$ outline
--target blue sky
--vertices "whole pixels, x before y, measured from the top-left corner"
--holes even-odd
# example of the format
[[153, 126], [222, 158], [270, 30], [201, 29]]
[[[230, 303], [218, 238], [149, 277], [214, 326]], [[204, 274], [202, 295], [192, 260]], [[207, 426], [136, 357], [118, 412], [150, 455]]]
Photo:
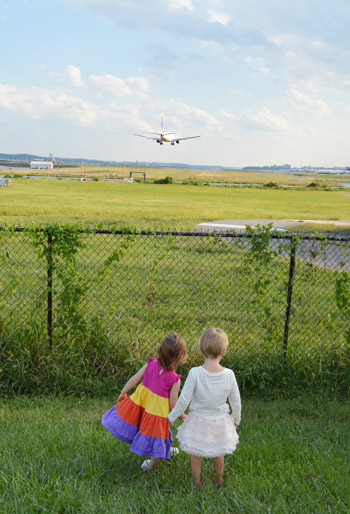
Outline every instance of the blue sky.
[[[350, 166], [349, 126], [350, 112], [350, 1], [343, 0], [193, 0], [0, 0], [0, 152], [48, 155], [128, 161], [172, 162], [229, 166], [288, 164], [294, 166]], [[133, 136], [133, 132], [160, 130], [163, 115], [166, 129], [180, 136], [202, 134], [201, 138], [175, 145], [158, 145], [151, 141]]]

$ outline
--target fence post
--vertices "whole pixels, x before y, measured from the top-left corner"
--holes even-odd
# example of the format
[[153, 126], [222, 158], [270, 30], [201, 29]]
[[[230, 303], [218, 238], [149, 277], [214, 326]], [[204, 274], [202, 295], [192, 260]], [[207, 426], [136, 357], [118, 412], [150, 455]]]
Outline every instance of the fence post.
[[48, 238], [47, 243], [48, 241], [47, 265], [48, 263], [47, 272], [47, 292], [48, 290], [47, 297], [47, 332], [49, 340], [49, 346], [52, 350], [52, 280], [53, 270], [52, 247], [52, 234], [48, 232]]
[[289, 327], [291, 306], [292, 300], [293, 282], [295, 266], [296, 252], [296, 241], [294, 236], [292, 240], [293, 244], [290, 254], [289, 279], [288, 283], [287, 302], [285, 320], [284, 334], [283, 343], [283, 355], [284, 363], [286, 363], [287, 355], [288, 342], [289, 332]]

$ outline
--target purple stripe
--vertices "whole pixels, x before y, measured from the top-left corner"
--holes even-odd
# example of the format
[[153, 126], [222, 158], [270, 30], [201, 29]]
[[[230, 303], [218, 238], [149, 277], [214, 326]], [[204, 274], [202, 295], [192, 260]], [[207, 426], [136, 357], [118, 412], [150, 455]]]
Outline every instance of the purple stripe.
[[173, 444], [173, 436], [169, 427], [169, 438], [168, 440], [158, 437], [147, 436], [139, 433], [139, 427], [129, 424], [120, 418], [116, 411], [116, 407], [114, 405], [112, 408], [102, 415], [102, 424], [113, 436], [122, 441], [131, 445], [129, 450], [140, 456], [144, 456], [153, 457], [161, 459], [170, 459], [170, 449]]
[[155, 457], [153, 458], [165, 459], [170, 460], [170, 449], [173, 443], [172, 433], [169, 428], [169, 440], [164, 440], [163, 438], [148, 436], [138, 433], [135, 437], [130, 447], [130, 451], [140, 456]]
[[113, 406], [112, 408], [102, 415], [102, 423], [105, 428], [115, 437], [122, 441], [131, 444], [138, 432], [139, 428], [138, 426], [131, 425], [126, 422], [120, 418], [116, 411], [116, 406]]

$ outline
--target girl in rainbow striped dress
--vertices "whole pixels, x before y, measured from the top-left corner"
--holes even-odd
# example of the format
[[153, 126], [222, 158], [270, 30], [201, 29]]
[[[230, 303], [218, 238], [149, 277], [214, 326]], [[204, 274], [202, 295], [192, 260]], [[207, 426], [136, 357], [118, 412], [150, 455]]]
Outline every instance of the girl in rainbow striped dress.
[[[169, 459], [172, 454], [178, 454], [178, 448], [171, 448], [173, 443], [172, 435], [167, 418], [170, 410], [175, 406], [178, 396], [181, 376], [174, 372], [177, 366], [186, 362], [187, 358], [186, 342], [178, 333], [172, 332], [163, 339], [158, 351], [157, 358], [148, 359], [147, 364], [140, 369], [135, 375], [130, 378], [123, 388], [115, 406], [102, 415], [102, 424], [110, 433], [123, 442], [130, 444], [130, 450], [137, 455], [151, 457], [143, 462], [141, 469], [146, 472], [151, 469], [158, 459]], [[135, 392], [129, 398], [126, 393], [141, 381]]]

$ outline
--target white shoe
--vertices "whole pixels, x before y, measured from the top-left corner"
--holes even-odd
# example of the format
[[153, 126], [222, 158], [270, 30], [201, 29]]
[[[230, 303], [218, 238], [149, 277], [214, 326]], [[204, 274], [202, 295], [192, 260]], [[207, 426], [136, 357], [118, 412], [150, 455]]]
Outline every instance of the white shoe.
[[144, 461], [141, 466], [141, 470], [144, 472], [147, 472], [151, 470], [151, 466], [150, 465], [151, 461], [152, 460], [148, 459]]
[[171, 457], [175, 456], [179, 454], [179, 449], [176, 447], [171, 447], [170, 451], [170, 455]]

